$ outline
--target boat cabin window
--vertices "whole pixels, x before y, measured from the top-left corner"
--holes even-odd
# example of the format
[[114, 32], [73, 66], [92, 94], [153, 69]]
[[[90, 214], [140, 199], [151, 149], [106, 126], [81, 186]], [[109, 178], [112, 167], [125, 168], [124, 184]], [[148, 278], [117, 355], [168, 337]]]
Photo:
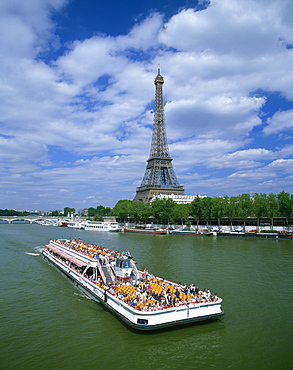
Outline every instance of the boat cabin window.
[[122, 262], [122, 266], [120, 267], [125, 268], [131, 268], [132, 267], [131, 264], [130, 260], [125, 260], [123, 261]]
[[139, 324], [148, 325], [148, 320], [146, 319], [137, 319], [137, 323]]
[[131, 263], [131, 261], [129, 260], [116, 260], [116, 266], [122, 268], [128, 268], [126, 269], [132, 268]]

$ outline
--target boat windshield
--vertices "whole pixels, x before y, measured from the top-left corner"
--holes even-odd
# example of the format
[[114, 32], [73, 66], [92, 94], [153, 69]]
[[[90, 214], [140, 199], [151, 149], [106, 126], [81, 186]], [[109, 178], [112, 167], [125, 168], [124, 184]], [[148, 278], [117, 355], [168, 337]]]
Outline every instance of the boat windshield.
[[131, 268], [131, 264], [130, 260], [124, 260], [126, 261], [122, 261], [122, 266], [120, 267], [125, 268]]
[[132, 268], [131, 263], [132, 262], [128, 259], [126, 260], [122, 259], [124, 260], [116, 260], [116, 266], [118, 267], [127, 269]]

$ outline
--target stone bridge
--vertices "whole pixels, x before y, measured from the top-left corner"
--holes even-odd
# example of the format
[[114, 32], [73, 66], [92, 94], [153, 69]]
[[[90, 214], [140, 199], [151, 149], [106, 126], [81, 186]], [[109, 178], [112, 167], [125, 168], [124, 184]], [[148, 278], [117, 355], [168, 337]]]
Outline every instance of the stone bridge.
[[39, 222], [44, 221], [50, 221], [67, 222], [71, 220], [71, 218], [67, 217], [53, 217], [35, 216], [0, 216], [0, 222], [9, 223], [23, 222], [30, 223], [30, 224]]

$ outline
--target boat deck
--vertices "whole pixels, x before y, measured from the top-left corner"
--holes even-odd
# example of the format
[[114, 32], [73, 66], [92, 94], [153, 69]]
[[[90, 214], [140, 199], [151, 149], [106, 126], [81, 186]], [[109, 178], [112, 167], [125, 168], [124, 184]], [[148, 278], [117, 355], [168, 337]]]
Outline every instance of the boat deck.
[[127, 279], [121, 279], [117, 278], [106, 285], [101, 276], [92, 276], [84, 273], [84, 268], [85, 262], [75, 256], [69, 256], [71, 251], [86, 257], [90, 260], [97, 261], [97, 255], [104, 265], [109, 265], [117, 258], [129, 257], [129, 252], [125, 252], [121, 253], [110, 249], [83, 242], [79, 240], [55, 240], [53, 241], [68, 249], [68, 253], [60, 250], [51, 244], [47, 246], [48, 252], [65, 264], [71, 261], [71, 266], [76, 272], [107, 292], [107, 293], [117, 298], [138, 311], [155, 311], [183, 305], [209, 304], [223, 301], [217, 295], [211, 294], [209, 290], [205, 289], [201, 289], [192, 284], [188, 285], [178, 284], [155, 276], [145, 271], [136, 270], [137, 273]]

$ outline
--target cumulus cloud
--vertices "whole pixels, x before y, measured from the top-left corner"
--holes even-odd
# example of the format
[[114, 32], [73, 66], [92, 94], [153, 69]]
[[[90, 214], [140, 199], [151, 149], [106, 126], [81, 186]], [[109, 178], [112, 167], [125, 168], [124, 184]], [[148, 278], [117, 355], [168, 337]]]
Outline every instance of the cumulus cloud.
[[[193, 51], [197, 52], [202, 50], [203, 46], [205, 50], [220, 54], [234, 54], [246, 59], [250, 59], [271, 52], [272, 48], [275, 48], [279, 40], [285, 40], [290, 43], [293, 39], [291, 25], [285, 25], [278, 22], [286, 13], [289, 6], [288, 1], [278, 1], [280, 2], [268, 1], [240, 0], [236, 2], [229, 0], [212, 0], [209, 7], [205, 11], [197, 12], [193, 9], [182, 10], [179, 14], [173, 16], [165, 26], [160, 35], [160, 41], [169, 46], [175, 48], [179, 51]], [[184, 37], [180, 36], [184, 33]]]
[[274, 181], [278, 181], [280, 174], [282, 177], [283, 183], [286, 178], [292, 175], [293, 169], [293, 159], [279, 159], [273, 161], [266, 166], [260, 168], [247, 171], [238, 171], [230, 175], [231, 179], [232, 178], [244, 179], [244, 181], [251, 179], [255, 182], [264, 181], [268, 181], [272, 182]]
[[[223, 96], [218, 96], [206, 97], [206, 100], [197, 100], [181, 99], [167, 104], [166, 109], [166, 118], [171, 127], [170, 134], [170, 139], [177, 138], [181, 139], [187, 136], [194, 136], [210, 138], [228, 138], [232, 139], [238, 136], [246, 137], [254, 127], [263, 123], [256, 114], [263, 103], [263, 98], [252, 98], [246, 97], [238, 98], [234, 98]], [[180, 121], [180, 127], [178, 124]]]
[[267, 126], [263, 129], [264, 133], [268, 135], [270, 134], [274, 134], [282, 132], [291, 131], [292, 131], [293, 127], [293, 110], [286, 110], [288, 111], [284, 111], [275, 113], [273, 117], [268, 119], [267, 122]]

